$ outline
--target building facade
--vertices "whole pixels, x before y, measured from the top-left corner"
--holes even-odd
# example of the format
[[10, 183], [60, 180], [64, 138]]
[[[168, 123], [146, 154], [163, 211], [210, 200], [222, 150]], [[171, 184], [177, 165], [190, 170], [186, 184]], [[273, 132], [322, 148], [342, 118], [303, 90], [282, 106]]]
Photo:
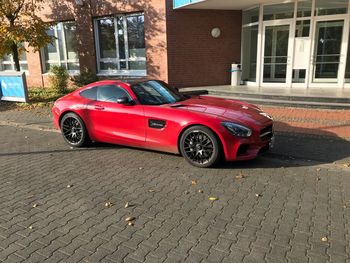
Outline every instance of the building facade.
[[[27, 53], [21, 55], [21, 68], [27, 73], [28, 86], [47, 86], [47, 75], [52, 65], [61, 65], [67, 68], [70, 74], [78, 74], [81, 69], [88, 68], [95, 72], [102, 78], [135, 79], [161, 79], [176, 87], [218, 85], [230, 85], [230, 70], [232, 62], [242, 62], [242, 80], [244, 85], [294, 88], [295, 87], [305, 88], [326, 86], [341, 89], [350, 88], [349, 9], [350, 0], [300, 0], [274, 1], [252, 0], [238, 1], [216, 0], [77, 0], [53, 0], [47, 2], [41, 16], [45, 21], [54, 22], [48, 33], [55, 37], [53, 43], [36, 53], [29, 49]], [[5, 56], [0, 62], [0, 71], [10, 71], [15, 68], [11, 56]], [[214, 28], [218, 35], [211, 34]]]
[[[54, 42], [36, 53], [29, 49], [27, 53], [21, 55], [21, 67], [26, 73], [29, 86], [47, 86], [48, 73], [52, 65], [61, 65], [67, 68], [71, 75], [78, 74], [81, 69], [88, 68], [95, 72], [102, 78], [135, 79], [153, 78], [163, 80], [180, 87], [188, 86], [211, 85], [229, 83], [230, 77], [229, 69], [232, 61], [240, 59], [240, 51], [241, 11], [183, 10], [174, 10], [172, 0], [117, 0], [62, 0], [47, 1], [41, 15], [44, 21], [55, 22], [48, 33], [55, 37]], [[14, 64], [10, 55], [0, 60], [0, 71], [14, 71]], [[210, 34], [211, 27], [220, 26], [225, 33], [218, 39], [213, 39]]]
[[242, 46], [241, 50], [242, 78], [244, 84], [253, 86], [268, 87], [302, 88], [325, 87], [339, 89], [350, 88], [350, 57], [349, 24], [349, 0], [291, 0], [283, 1], [279, 0], [271, 1], [256, 0], [236, 1], [214, 0], [177, 0], [175, 7], [179, 9], [205, 9], [242, 10]]

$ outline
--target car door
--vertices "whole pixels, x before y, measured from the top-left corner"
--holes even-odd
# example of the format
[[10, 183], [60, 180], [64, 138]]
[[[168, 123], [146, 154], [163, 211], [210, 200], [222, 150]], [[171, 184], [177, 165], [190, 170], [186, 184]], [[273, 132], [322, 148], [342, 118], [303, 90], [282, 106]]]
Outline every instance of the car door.
[[90, 128], [94, 138], [98, 141], [136, 146], [145, 144], [145, 119], [143, 106], [135, 103], [125, 104], [120, 104], [116, 101], [123, 97], [128, 97], [131, 101], [132, 99], [129, 93], [122, 87], [114, 85], [97, 86], [97, 91], [96, 100], [88, 102], [87, 109], [90, 122]]

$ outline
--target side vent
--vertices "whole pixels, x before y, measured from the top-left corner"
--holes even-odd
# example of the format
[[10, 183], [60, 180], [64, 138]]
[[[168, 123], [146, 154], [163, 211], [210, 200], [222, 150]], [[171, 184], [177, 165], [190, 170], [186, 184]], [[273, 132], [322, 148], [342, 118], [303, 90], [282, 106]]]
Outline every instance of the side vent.
[[148, 124], [150, 128], [161, 129], [165, 127], [166, 123], [166, 121], [162, 120], [149, 119], [148, 122]]

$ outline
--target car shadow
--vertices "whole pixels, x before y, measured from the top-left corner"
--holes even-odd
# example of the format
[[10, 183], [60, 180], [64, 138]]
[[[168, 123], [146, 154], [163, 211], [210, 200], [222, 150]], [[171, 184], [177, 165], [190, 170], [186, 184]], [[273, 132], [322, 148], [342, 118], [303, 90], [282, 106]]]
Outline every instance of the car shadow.
[[350, 163], [350, 140], [345, 139], [332, 132], [321, 130], [306, 128], [296, 128], [282, 122], [275, 122], [275, 126], [282, 130], [275, 133], [275, 143], [274, 147], [254, 160], [235, 162], [225, 162], [220, 164], [218, 168], [228, 169], [237, 168], [250, 168], [254, 167], [259, 168], [273, 168], [284, 167], [307, 166], [312, 166], [316, 164], [343, 163]]
[[[283, 132], [279, 131], [275, 133], [275, 143], [274, 148], [267, 152], [258, 156], [256, 159], [247, 161], [227, 162], [222, 162], [213, 169], [233, 169], [256, 168], [274, 168], [289, 167], [312, 166], [319, 164], [336, 163], [350, 163], [350, 141], [339, 137], [334, 133], [327, 131], [323, 131], [305, 128], [298, 128], [298, 132]], [[157, 151], [134, 148], [103, 143], [93, 143], [90, 150], [106, 149], [112, 150], [120, 148], [126, 148], [134, 150], [136, 156], [139, 151], [147, 151], [159, 156], [166, 155], [176, 158], [182, 158], [181, 156]], [[283, 130], [295, 130], [296, 128], [290, 126], [286, 123], [276, 122], [276, 127], [283, 127]]]

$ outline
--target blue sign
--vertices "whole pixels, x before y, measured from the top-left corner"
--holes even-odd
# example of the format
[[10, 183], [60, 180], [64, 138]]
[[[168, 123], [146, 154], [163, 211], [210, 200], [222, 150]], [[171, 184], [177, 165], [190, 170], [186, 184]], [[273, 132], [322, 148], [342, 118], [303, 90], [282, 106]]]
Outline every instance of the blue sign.
[[202, 0], [172, 0], [174, 1], [173, 3], [173, 7], [176, 8], [177, 8], [191, 4], [201, 1]]
[[26, 82], [25, 73], [15, 72], [17, 73], [0, 73], [0, 100], [12, 101], [23, 102], [27, 102], [28, 100], [28, 95]]

